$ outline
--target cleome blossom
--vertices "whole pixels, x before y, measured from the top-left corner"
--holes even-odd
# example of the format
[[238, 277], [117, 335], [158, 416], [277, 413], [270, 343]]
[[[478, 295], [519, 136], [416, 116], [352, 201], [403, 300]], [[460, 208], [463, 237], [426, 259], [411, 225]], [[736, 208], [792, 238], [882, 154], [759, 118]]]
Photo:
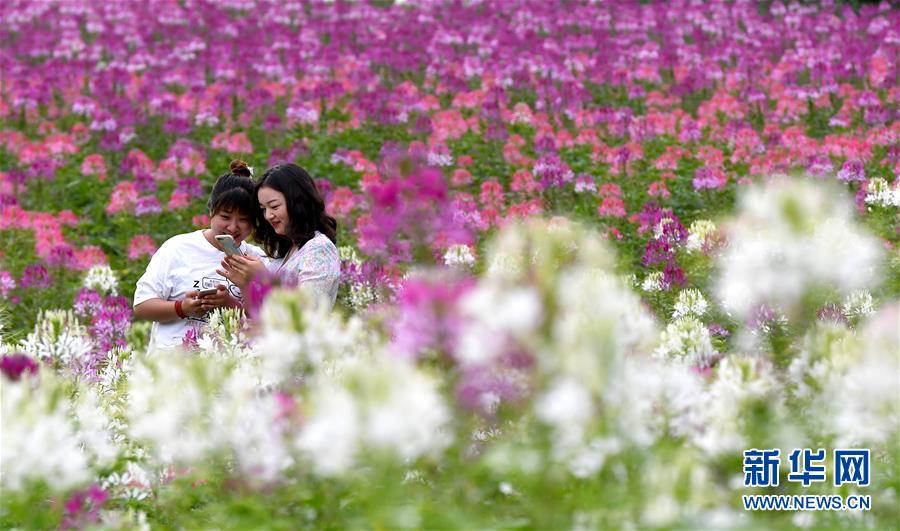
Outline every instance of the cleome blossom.
[[846, 294], [870, 284], [877, 276], [876, 271], [881, 255], [877, 241], [862, 230], [854, 219], [850, 201], [833, 189], [804, 180], [775, 180], [764, 186], [749, 189], [740, 199], [739, 213], [726, 230], [729, 243], [719, 260], [720, 273], [716, 281], [716, 290], [726, 309], [744, 319], [763, 304], [790, 314], [797, 310], [803, 296], [811, 290], [822, 287]]

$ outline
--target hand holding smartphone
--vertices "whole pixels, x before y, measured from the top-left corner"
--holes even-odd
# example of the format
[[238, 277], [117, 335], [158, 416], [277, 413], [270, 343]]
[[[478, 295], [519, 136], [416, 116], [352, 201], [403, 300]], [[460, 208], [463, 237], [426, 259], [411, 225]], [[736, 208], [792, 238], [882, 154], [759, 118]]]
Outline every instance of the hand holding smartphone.
[[218, 290], [218, 289], [214, 287], [214, 288], [203, 289], [199, 291], [199, 297], [202, 297], [215, 294]]
[[232, 236], [225, 234], [227, 235], [219, 235], [215, 236], [215, 238], [223, 248], [227, 256], [239, 255], [243, 256], [243, 254], [237, 245], [235, 241]]

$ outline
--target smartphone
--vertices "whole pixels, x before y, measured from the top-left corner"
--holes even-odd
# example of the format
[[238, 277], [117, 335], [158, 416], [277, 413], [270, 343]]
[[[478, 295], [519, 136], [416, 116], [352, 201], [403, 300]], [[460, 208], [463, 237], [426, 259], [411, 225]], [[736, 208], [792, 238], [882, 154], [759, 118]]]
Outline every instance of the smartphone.
[[215, 294], [218, 290], [217, 288], [210, 288], [206, 289], [201, 289], [199, 292], [199, 296], [201, 297]]
[[218, 235], [214, 237], [222, 246], [227, 256], [238, 255], [243, 255], [232, 236], [228, 235]]

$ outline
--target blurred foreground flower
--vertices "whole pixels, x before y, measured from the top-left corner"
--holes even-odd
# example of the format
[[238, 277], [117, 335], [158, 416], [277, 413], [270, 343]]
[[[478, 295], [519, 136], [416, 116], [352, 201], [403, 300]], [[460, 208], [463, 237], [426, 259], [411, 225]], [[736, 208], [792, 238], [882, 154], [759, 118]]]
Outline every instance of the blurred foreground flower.
[[818, 289], [833, 290], [845, 295], [854, 290], [870, 286], [879, 278], [877, 270], [881, 254], [877, 240], [861, 229], [854, 219], [851, 202], [835, 189], [803, 180], [772, 181], [763, 187], [750, 188], [741, 198], [738, 216], [727, 226], [728, 245], [719, 261], [720, 273], [716, 282], [716, 290], [726, 309], [745, 320], [757, 308], [765, 304], [790, 316], [799, 315], [804, 297]]

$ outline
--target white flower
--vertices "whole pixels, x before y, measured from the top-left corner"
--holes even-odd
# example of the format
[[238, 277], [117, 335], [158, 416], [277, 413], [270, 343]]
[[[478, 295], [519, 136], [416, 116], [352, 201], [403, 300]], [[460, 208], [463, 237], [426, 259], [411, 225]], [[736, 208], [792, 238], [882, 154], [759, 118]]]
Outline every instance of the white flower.
[[0, 474], [0, 484], [6, 492], [13, 492], [25, 487], [30, 481], [44, 481], [53, 492], [61, 492], [90, 481], [91, 474], [88, 468], [88, 458], [80, 447], [80, 440], [67, 412], [68, 402], [59, 399], [62, 391], [51, 371], [42, 370], [39, 378], [24, 378], [18, 382], [4, 381], [0, 387], [0, 425], [2, 432], [0, 439], [0, 459], [3, 465]]
[[359, 257], [357, 251], [354, 247], [349, 245], [348, 245], [338, 247], [340, 258], [343, 261], [347, 261], [354, 265], [358, 266], [363, 263]]
[[222, 384], [220, 396], [212, 402], [209, 412], [210, 424], [217, 447], [231, 450], [235, 455], [238, 466], [245, 474], [267, 481], [275, 480], [294, 462], [284, 439], [284, 425], [278, 422], [281, 408], [275, 396], [270, 393], [258, 393], [256, 384], [257, 378], [246, 369], [238, 367]]
[[337, 386], [322, 385], [315, 390], [310, 398], [310, 404], [314, 409], [314, 413], [306, 421], [295, 442], [297, 448], [308, 455], [316, 472], [326, 476], [342, 473], [351, 466], [358, 446], [359, 424], [357, 405], [353, 397], [348, 391]]
[[535, 413], [538, 419], [547, 424], [554, 427], [558, 436], [562, 438], [564, 444], [578, 442], [581, 438], [586, 424], [594, 415], [595, 411], [590, 391], [574, 378], [561, 378], [554, 382], [547, 391], [537, 397], [535, 404]]
[[92, 462], [95, 466], [102, 467], [112, 464], [120, 452], [116, 444], [115, 422], [101, 404], [100, 398], [94, 389], [88, 387], [80, 390], [77, 399], [72, 403], [74, 419], [77, 423], [79, 437], [82, 442], [83, 448], [92, 458]]
[[262, 374], [268, 380], [275, 382], [289, 381], [301, 375], [321, 370], [333, 370], [345, 360], [366, 352], [372, 352], [372, 334], [357, 316], [345, 320], [340, 312], [331, 311], [327, 304], [319, 304], [316, 299], [299, 290], [278, 289], [270, 292], [261, 310], [262, 334], [253, 347], [262, 359]]
[[691, 316], [678, 318], [668, 324], [666, 330], [662, 332], [660, 345], [654, 353], [658, 356], [683, 361], [692, 367], [705, 368], [710, 366], [717, 353], [712, 344], [708, 328], [702, 322]]
[[347, 365], [335, 379], [320, 376], [313, 380], [308, 402], [309, 412], [305, 422], [295, 441], [295, 446], [307, 457], [317, 473], [328, 476], [340, 474], [348, 470], [354, 463], [356, 455], [363, 449], [377, 450], [381, 456], [385, 451], [403, 460], [413, 460], [421, 457], [436, 456], [452, 441], [449, 429], [451, 414], [438, 391], [438, 381], [409, 364], [379, 355], [379, 357], [356, 361]]
[[83, 283], [83, 287], [89, 289], [93, 289], [102, 294], [117, 296], [117, 285], [118, 281], [115, 272], [107, 265], [95, 265], [89, 269]]
[[507, 496], [517, 496], [521, 494], [509, 483], [507, 482], [501, 482], [498, 487], [498, 490], [503, 494]]
[[358, 311], [366, 309], [370, 305], [379, 299], [377, 290], [370, 282], [353, 282], [350, 287], [349, 303], [352, 308]]
[[553, 320], [549, 336], [551, 344], [538, 350], [540, 369], [554, 374], [561, 373], [578, 379], [593, 392], [600, 394], [605, 386], [612, 366], [624, 357], [651, 352], [656, 338], [656, 326], [651, 316], [643, 309], [639, 297], [619, 281], [619, 277], [602, 269], [583, 267], [569, 267], [559, 276], [556, 292], [557, 313]]
[[617, 453], [621, 448], [621, 444], [619, 440], [614, 438], [599, 438], [592, 440], [588, 443], [577, 448], [568, 458], [568, 466], [570, 471], [575, 477], [582, 478], [588, 478], [598, 473], [603, 467], [609, 457]]
[[131, 374], [126, 415], [130, 423], [130, 436], [146, 444], [154, 459], [154, 465], [182, 462], [196, 462], [213, 453], [234, 454], [239, 469], [247, 476], [267, 481], [275, 479], [292, 463], [281, 426], [277, 421], [281, 411], [275, 396], [270, 393], [260, 393], [258, 385], [260, 378], [255, 367], [247, 363], [234, 365], [222, 359], [202, 357], [188, 357], [180, 351], [159, 351], [154, 356], [140, 360]]
[[214, 444], [208, 428], [208, 397], [204, 382], [215, 382], [223, 377], [214, 373], [224, 369], [202, 358], [187, 359], [180, 351], [158, 351], [153, 356], [142, 359], [135, 366], [129, 379], [129, 390], [126, 413], [130, 426], [130, 436], [134, 439], [146, 442], [157, 463], [188, 462], [200, 460]]
[[662, 291], [663, 277], [663, 273], [658, 271], [653, 271], [647, 275], [641, 284], [641, 289], [646, 292], [657, 292]]
[[818, 322], [805, 334], [800, 351], [792, 360], [787, 372], [788, 377], [793, 385], [793, 394], [798, 399], [811, 402], [811, 406], [818, 411], [811, 411], [809, 417], [819, 422], [831, 423], [821, 407], [823, 400], [818, 400], [819, 394], [826, 390], [839, 375], [844, 374], [851, 365], [855, 363], [859, 355], [859, 341], [850, 329], [843, 325], [832, 322]]
[[688, 230], [688, 236], [685, 247], [688, 252], [695, 252], [703, 250], [708, 244], [710, 237], [714, 235], [717, 229], [715, 224], [711, 221], [707, 220], [697, 220], [692, 222]]
[[900, 207], [900, 179], [892, 187], [885, 179], [879, 178], [874, 178], [868, 181], [867, 194], [865, 198], [865, 203], [883, 207]]
[[34, 331], [27, 336], [19, 345], [24, 352], [38, 359], [49, 359], [70, 367], [77, 367], [89, 360], [93, 347], [85, 329], [78, 321], [74, 313], [70, 310], [51, 310], [40, 312]]
[[470, 267], [475, 264], [475, 257], [470, 246], [463, 244], [457, 244], [448, 248], [443, 257], [445, 265], [452, 266], [459, 266]]
[[873, 299], [871, 293], [867, 290], [863, 289], [854, 291], [847, 296], [842, 306], [842, 313], [849, 319], [856, 319], [865, 317], [875, 312]]
[[699, 290], [691, 288], [679, 292], [673, 311], [673, 319], [677, 319], [681, 317], [689, 316], [702, 317], [706, 312], [708, 308], [708, 303]]
[[127, 353], [118, 348], [114, 348], [107, 353], [106, 358], [98, 365], [98, 378], [97, 382], [99, 390], [103, 393], [115, 393], [120, 382], [125, 381], [133, 365], [133, 358]]
[[751, 188], [742, 197], [739, 215], [730, 226], [729, 245], [719, 263], [721, 272], [717, 281], [717, 292], [726, 309], [743, 319], [764, 304], [793, 315], [806, 292], [819, 286], [824, 286], [846, 293], [862, 288], [877, 278], [876, 269], [881, 254], [877, 240], [856, 226], [849, 200], [837, 192], [804, 180], [774, 182], [763, 188]]
[[383, 391], [365, 398], [366, 420], [363, 433], [364, 442], [370, 447], [391, 450], [405, 460], [415, 459], [421, 456], [435, 455], [450, 443], [449, 423], [451, 419], [451, 413], [439, 392], [438, 380], [418, 370], [411, 364], [385, 359], [376, 367], [382, 371], [383, 383], [390, 385], [387, 395], [383, 397]]
[[746, 446], [744, 420], [746, 408], [763, 401], [771, 411], [774, 423], [784, 415], [781, 394], [774, 393], [781, 387], [773, 373], [771, 366], [763, 358], [745, 358], [732, 355], [722, 359], [715, 367], [714, 376], [706, 392], [695, 396], [695, 402], [688, 415], [682, 419], [682, 425], [690, 441], [700, 449], [711, 454], [722, 454], [738, 451]]
[[213, 127], [219, 124], [219, 118], [214, 114], [210, 112], [205, 111], [201, 111], [196, 115], [194, 120], [195, 126], [199, 127], [204, 125], [208, 126]]
[[121, 473], [112, 473], [101, 480], [100, 485], [103, 490], [110, 492], [112, 496], [122, 499], [139, 501], [147, 498], [151, 495], [153, 487], [160, 482], [154, 480], [150, 473], [135, 461], [128, 461], [126, 464], [126, 470]]
[[663, 217], [654, 227], [654, 239], [660, 239], [664, 237], [664, 232], [666, 227], [674, 222], [673, 218], [667, 217]]
[[900, 318], [900, 303], [896, 302], [884, 308], [869, 320], [861, 334], [862, 346], [860, 358], [847, 369], [846, 373], [830, 381], [827, 395], [833, 408], [831, 417], [833, 432], [837, 437], [836, 446], [841, 447], [867, 447], [871, 444], [883, 444], [900, 433], [900, 380], [897, 376], [900, 372], [900, 335], [896, 326]]
[[[99, 524], [102, 529], [116, 530], [150, 531], [151, 528], [147, 522], [147, 517], [145, 512], [130, 508], [126, 510], [101, 510], [99, 514]], [[136, 499], [143, 499], [148, 496], [144, 496]]]
[[470, 320], [471, 325], [464, 330], [457, 345], [456, 356], [463, 363], [470, 364], [489, 363], [496, 355], [500, 354], [509, 339], [528, 337], [543, 319], [543, 309], [539, 294], [534, 289], [527, 287], [503, 288], [495, 282], [481, 282], [477, 287], [465, 294], [460, 302], [460, 312]]
[[667, 360], [631, 356], [618, 365], [604, 394], [605, 409], [608, 413], [613, 429], [627, 442], [643, 447], [649, 447], [658, 439], [671, 431], [679, 435], [687, 434], [694, 425], [691, 414], [698, 396], [703, 393], [702, 381], [686, 365], [673, 363]]

